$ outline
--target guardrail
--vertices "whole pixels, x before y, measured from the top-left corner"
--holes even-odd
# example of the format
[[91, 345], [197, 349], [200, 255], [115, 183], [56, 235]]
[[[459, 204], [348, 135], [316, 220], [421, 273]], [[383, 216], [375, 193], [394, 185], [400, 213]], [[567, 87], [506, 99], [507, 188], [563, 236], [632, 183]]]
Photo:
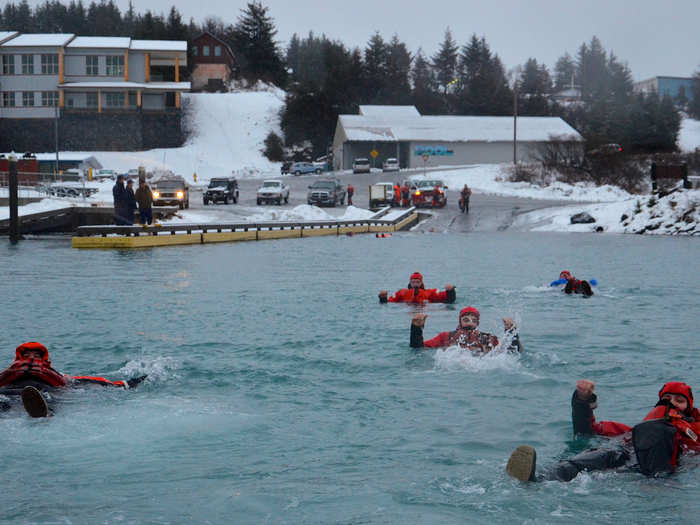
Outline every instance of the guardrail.
[[244, 241], [310, 237], [328, 235], [340, 235], [360, 233], [391, 232], [402, 230], [418, 221], [418, 215], [414, 208], [410, 208], [392, 220], [374, 219], [335, 221], [263, 222], [254, 223], [180, 224], [171, 224], [145, 227], [141, 226], [80, 226], [71, 242], [74, 248], [128, 248]]

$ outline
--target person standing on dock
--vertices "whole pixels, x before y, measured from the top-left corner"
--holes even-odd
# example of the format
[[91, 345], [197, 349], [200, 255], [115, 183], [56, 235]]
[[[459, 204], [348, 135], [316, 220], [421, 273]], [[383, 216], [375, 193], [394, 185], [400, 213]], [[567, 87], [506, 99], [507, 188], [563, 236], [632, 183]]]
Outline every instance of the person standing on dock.
[[122, 225], [126, 224], [125, 219], [127, 214], [126, 207], [126, 189], [124, 186], [124, 175], [118, 175], [117, 180], [112, 190], [114, 205], [114, 219], [116, 225]]
[[134, 192], [133, 187], [133, 180], [129, 179], [127, 182], [126, 191], [126, 212], [125, 221], [127, 225], [133, 225], [134, 219], [134, 215], [137, 208], [137, 203]]
[[139, 178], [139, 186], [135, 193], [135, 197], [138, 204], [141, 225], [151, 225], [153, 221], [152, 207], [153, 199], [151, 188], [146, 183], [145, 179]]
[[347, 192], [348, 206], [349, 206], [353, 205], [352, 200], [352, 198], [354, 194], [354, 187], [350, 184], [348, 184], [347, 188]]

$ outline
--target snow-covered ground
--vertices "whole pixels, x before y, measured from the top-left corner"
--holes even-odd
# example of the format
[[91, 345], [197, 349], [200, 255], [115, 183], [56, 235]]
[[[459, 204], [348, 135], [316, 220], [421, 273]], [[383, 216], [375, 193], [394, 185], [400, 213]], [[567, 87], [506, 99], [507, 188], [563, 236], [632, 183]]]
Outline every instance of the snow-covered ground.
[[678, 145], [681, 151], [686, 152], [693, 152], [696, 148], [700, 148], [700, 120], [689, 119], [687, 118], [682, 120], [681, 127], [679, 132]]
[[195, 172], [199, 182], [215, 177], [235, 176], [239, 178], [279, 175], [279, 163], [273, 163], [261, 154], [264, 144], [264, 140], [271, 130], [280, 135], [279, 112], [283, 105], [285, 93], [281, 90], [271, 88], [263, 91], [216, 94], [183, 94], [183, 105], [187, 106], [185, 126], [192, 131], [186, 144], [178, 148], [167, 148], [136, 152], [63, 152], [69, 154], [93, 155], [101, 162], [104, 168], [113, 169], [120, 173], [143, 166], [148, 170], [171, 170], [192, 183]]
[[[290, 209], [266, 209], [261, 212], [259, 207], [249, 207], [241, 206], [236, 208], [238, 214], [230, 216], [226, 221], [231, 223], [242, 222], [256, 223], [261, 222], [274, 222], [330, 221], [363, 220], [373, 216], [374, 212], [352, 206], [348, 206], [343, 215], [338, 216], [330, 214], [318, 207], [304, 204]], [[217, 223], [222, 222], [221, 215], [214, 210], [196, 209], [180, 210], [175, 217], [167, 221], [168, 224], [192, 223], [196, 224]]]

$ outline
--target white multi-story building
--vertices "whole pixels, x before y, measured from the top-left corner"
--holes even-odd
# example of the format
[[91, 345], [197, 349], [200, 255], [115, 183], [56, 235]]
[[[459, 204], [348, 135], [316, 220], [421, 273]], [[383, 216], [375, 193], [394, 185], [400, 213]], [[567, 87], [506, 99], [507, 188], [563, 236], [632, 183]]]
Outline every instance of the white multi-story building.
[[180, 67], [187, 65], [187, 41], [133, 40], [127, 37], [82, 37], [71, 34], [8, 34], [4, 41], [0, 32], [0, 118], [49, 118], [54, 116], [56, 105], [61, 110], [105, 111], [160, 110], [180, 107], [180, 94], [190, 90], [190, 82], [180, 82]]

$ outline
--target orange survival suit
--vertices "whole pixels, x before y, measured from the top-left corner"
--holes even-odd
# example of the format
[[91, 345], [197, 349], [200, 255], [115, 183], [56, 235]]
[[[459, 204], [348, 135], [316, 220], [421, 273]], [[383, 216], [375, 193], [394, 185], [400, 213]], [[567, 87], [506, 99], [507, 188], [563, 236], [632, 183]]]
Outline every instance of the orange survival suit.
[[380, 295], [379, 298], [381, 303], [392, 302], [422, 303], [426, 302], [437, 303], [453, 303], [456, 299], [456, 292], [454, 288], [450, 290], [445, 290], [440, 292], [436, 289], [425, 289], [422, 274], [415, 272], [410, 276], [410, 280], [418, 278], [421, 282], [421, 286], [416, 288], [412, 288], [409, 281], [408, 287], [397, 291], [394, 295], [387, 298]]
[[[127, 388], [127, 383], [123, 381], [111, 381], [102, 377], [92, 376], [70, 376], [59, 372], [52, 367], [47, 348], [39, 342], [26, 342], [16, 348], [16, 354], [14, 362], [6, 369], [0, 373], [0, 389], [19, 389], [29, 385], [40, 389], [65, 387], [72, 384], [91, 383]], [[41, 353], [41, 358], [33, 358], [24, 355], [29, 350]]]

